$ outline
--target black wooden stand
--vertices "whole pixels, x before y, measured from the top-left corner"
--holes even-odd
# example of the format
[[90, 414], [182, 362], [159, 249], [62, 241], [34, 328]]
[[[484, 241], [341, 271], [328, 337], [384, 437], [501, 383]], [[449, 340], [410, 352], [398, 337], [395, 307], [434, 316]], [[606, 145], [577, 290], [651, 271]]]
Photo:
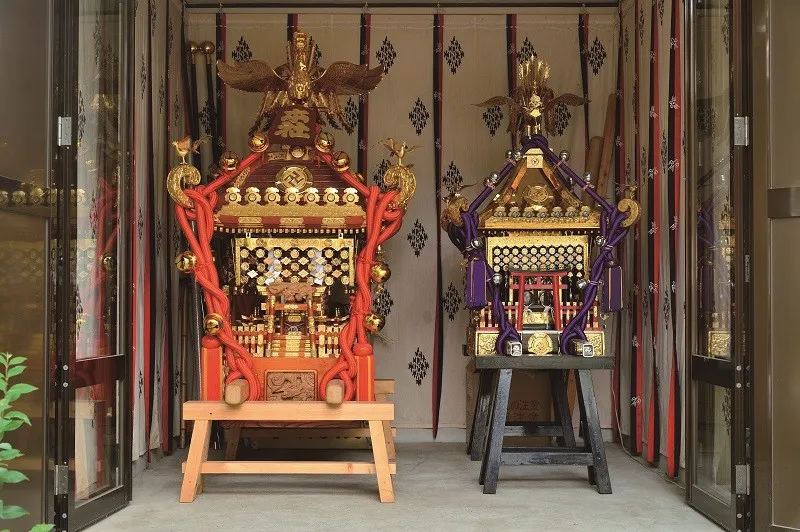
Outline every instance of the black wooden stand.
[[[507, 356], [475, 356], [475, 369], [479, 374], [479, 388], [468, 447], [471, 460], [482, 460], [480, 482], [484, 487], [484, 493], [496, 494], [500, 465], [587, 465], [590, 484], [596, 485], [597, 493], [608, 494], [612, 492], [591, 376], [591, 369], [613, 369], [614, 357], [536, 356], [511, 357]], [[548, 423], [527, 423], [506, 425], [512, 370], [536, 370], [549, 372], [556, 422]], [[564, 375], [570, 370], [576, 370], [581, 432], [584, 437], [584, 446], [577, 447], [568, 405]], [[543, 436], [556, 437], [558, 446], [537, 448], [525, 447], [503, 447], [503, 436]]]

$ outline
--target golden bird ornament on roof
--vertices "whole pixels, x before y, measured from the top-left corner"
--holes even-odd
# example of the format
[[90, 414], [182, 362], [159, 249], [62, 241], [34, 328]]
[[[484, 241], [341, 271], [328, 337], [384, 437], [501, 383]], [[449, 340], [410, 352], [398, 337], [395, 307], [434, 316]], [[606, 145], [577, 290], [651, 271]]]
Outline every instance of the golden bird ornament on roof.
[[588, 99], [572, 94], [567, 93], [557, 96], [553, 90], [547, 85], [550, 74], [550, 68], [546, 61], [538, 58], [531, 58], [518, 66], [517, 73], [517, 84], [508, 96], [497, 96], [475, 105], [481, 107], [492, 107], [502, 105], [508, 105], [510, 113], [508, 131], [518, 134], [522, 130], [528, 137], [532, 134], [541, 134], [543, 125], [545, 131], [551, 135], [556, 133], [556, 122], [555, 109], [558, 104], [577, 106], [589, 103]]
[[316, 108], [325, 114], [328, 119], [344, 124], [348, 123], [346, 115], [339, 102], [339, 96], [366, 94], [376, 87], [383, 77], [383, 70], [381, 66], [370, 69], [366, 66], [341, 61], [332, 63], [326, 69], [318, 65], [317, 47], [310, 35], [302, 31], [296, 31], [287, 45], [287, 62], [274, 69], [265, 62], [257, 60], [241, 62], [230, 65], [222, 61], [217, 61], [219, 77], [228, 85], [241, 91], [263, 93], [262, 103], [254, 124], [250, 131], [251, 135], [260, 129], [262, 122], [271, 120], [275, 108], [297, 105]]

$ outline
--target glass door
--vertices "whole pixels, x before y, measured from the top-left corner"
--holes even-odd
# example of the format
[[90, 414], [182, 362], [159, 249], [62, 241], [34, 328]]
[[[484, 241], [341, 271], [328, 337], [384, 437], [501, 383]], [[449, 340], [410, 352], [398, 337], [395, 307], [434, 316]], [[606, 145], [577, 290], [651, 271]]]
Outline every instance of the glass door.
[[129, 2], [117, 0], [74, 0], [63, 3], [63, 38], [68, 50], [63, 60], [63, 113], [60, 155], [63, 176], [59, 217], [62, 240], [58, 252], [66, 273], [58, 289], [59, 316], [67, 316], [60, 331], [62, 381], [59, 406], [61, 466], [67, 468], [67, 489], [60, 495], [58, 515], [67, 522], [58, 527], [76, 531], [126, 505], [130, 498], [130, 404], [131, 386], [128, 375], [130, 337], [127, 293], [130, 289], [127, 244], [129, 230], [128, 187], [130, 173], [128, 166], [128, 40], [131, 17]]
[[689, 230], [687, 273], [690, 284], [686, 313], [689, 326], [688, 403], [688, 500], [691, 505], [728, 530], [747, 530], [750, 516], [749, 487], [749, 428], [750, 356], [747, 336], [749, 289], [749, 224], [745, 223], [750, 211], [749, 178], [746, 173], [748, 124], [745, 114], [741, 71], [746, 68], [742, 23], [746, 21], [741, 0], [692, 0], [690, 12], [691, 49], [688, 71], [694, 120], [688, 126], [692, 165], [689, 175]]

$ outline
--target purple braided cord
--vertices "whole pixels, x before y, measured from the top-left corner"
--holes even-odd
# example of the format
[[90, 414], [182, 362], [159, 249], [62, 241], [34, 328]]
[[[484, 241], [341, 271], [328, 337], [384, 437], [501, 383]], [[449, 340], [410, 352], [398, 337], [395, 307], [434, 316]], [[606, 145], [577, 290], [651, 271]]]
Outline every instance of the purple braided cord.
[[[478, 216], [477, 212], [480, 207], [490, 196], [496, 187], [502, 183], [511, 173], [517, 165], [510, 159], [498, 174], [499, 179], [496, 184], [486, 186], [471, 203], [468, 210], [462, 213], [463, 227], [458, 227], [451, 224], [448, 228], [448, 234], [451, 240], [463, 254], [471, 254], [486, 265], [486, 270], [490, 270], [484, 249], [480, 248], [467, 249], [473, 239], [478, 236]], [[488, 289], [492, 304], [492, 313], [495, 321], [498, 325], [499, 332], [495, 347], [496, 353], [502, 353], [504, 344], [506, 340], [520, 341], [520, 335], [509, 321], [501, 301], [500, 286], [490, 281]]]

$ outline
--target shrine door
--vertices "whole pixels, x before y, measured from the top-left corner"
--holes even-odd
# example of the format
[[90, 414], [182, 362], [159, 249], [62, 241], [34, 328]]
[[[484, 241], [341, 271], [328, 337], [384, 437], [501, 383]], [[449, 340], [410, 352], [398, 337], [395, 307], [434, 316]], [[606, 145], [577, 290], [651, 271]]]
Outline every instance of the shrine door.
[[690, 43], [687, 70], [691, 116], [687, 125], [690, 165], [687, 176], [689, 225], [687, 273], [690, 289], [687, 294], [686, 318], [689, 328], [687, 352], [688, 356], [687, 498], [691, 505], [728, 530], [749, 530], [751, 525], [750, 461], [752, 374], [751, 294], [750, 265], [751, 250], [752, 173], [750, 169], [748, 104], [744, 81], [748, 62], [748, 40], [743, 37], [750, 24], [744, 0], [688, 0]]

